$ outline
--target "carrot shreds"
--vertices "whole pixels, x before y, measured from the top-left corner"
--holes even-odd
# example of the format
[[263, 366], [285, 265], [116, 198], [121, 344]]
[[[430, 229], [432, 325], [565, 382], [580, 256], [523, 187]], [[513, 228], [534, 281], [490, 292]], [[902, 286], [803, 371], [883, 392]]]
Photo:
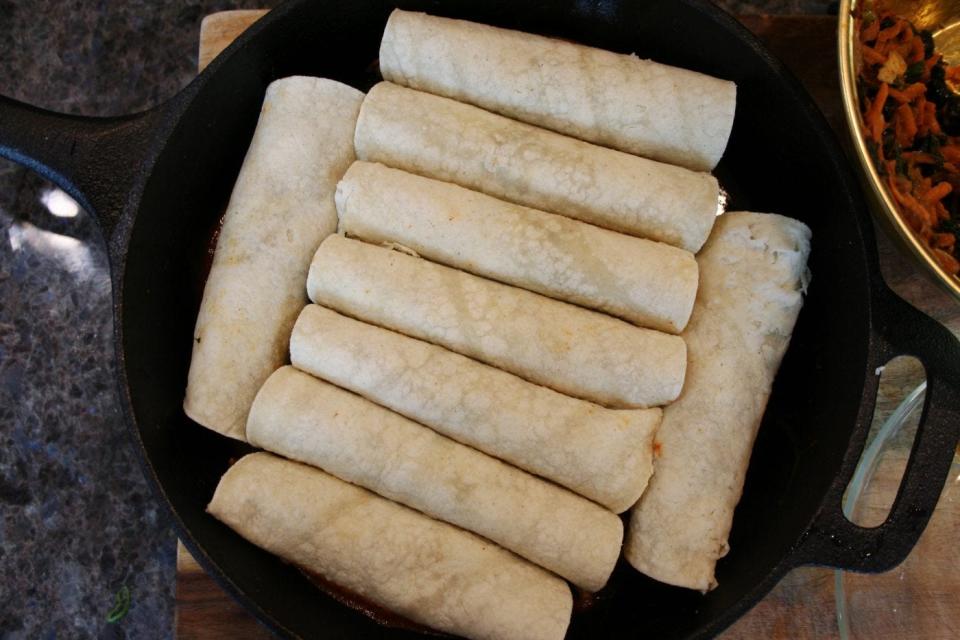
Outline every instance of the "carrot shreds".
[[918, 82], [910, 85], [902, 90], [898, 90], [891, 87], [889, 90], [889, 96], [898, 102], [903, 103], [909, 103], [925, 93], [926, 86]]
[[936, 105], [932, 102], [928, 101], [921, 97], [916, 103], [917, 134], [921, 137], [926, 137], [931, 134], [937, 135], [941, 133], [940, 127], [936, 117]]
[[933, 238], [933, 242], [936, 247], [951, 252], [954, 250], [956, 241], [954, 234], [950, 233], [936, 233]]
[[947, 161], [954, 163], [960, 163], [960, 147], [951, 145], [941, 147], [940, 152], [943, 158]]
[[862, 52], [864, 61], [871, 64], [882, 64], [886, 61], [886, 57], [869, 46], [863, 45]]
[[861, 40], [864, 42], [868, 42], [875, 41], [879, 33], [880, 21], [875, 19], [866, 26], [866, 27], [861, 30]]
[[939, 183], [927, 191], [922, 198], [925, 203], [933, 203], [941, 200], [949, 194], [952, 190], [950, 183], [944, 181]]
[[932, 37], [929, 31], [918, 30], [908, 20], [893, 13], [883, 0], [858, 3], [854, 13], [862, 64], [859, 73], [859, 87], [866, 92], [861, 101], [863, 128], [870, 152], [904, 221], [946, 270], [955, 274], [959, 272], [957, 235], [960, 231], [960, 179], [960, 96], [954, 94], [954, 85], [960, 86], [960, 67], [947, 67], [940, 53], [931, 50]]
[[891, 174], [888, 178], [888, 184], [893, 194], [896, 201], [904, 207], [904, 212], [910, 226], [918, 231], [929, 224], [930, 213], [921, 203], [908, 193], [902, 192], [897, 186], [897, 179]]
[[888, 96], [889, 86], [887, 83], [881, 83], [880, 88], [866, 116], [866, 122], [872, 139], [878, 143], [882, 142], [882, 135], [885, 125], [882, 113], [883, 107]]
[[880, 31], [877, 37], [877, 43], [886, 43], [896, 38], [902, 31], [905, 25], [905, 21], [898, 21], [892, 26]]
[[936, 135], [938, 135], [942, 133], [939, 123], [936, 116], [936, 105], [931, 102], [926, 102], [924, 110], [924, 119], [930, 132]]
[[907, 104], [902, 104], [897, 110], [897, 123], [900, 129], [897, 139], [901, 146], [906, 147], [910, 146], [917, 133], [917, 124], [911, 107]]
[[933, 248], [932, 251], [943, 268], [949, 273], [956, 275], [960, 270], [960, 263], [950, 254], [938, 248]]
[[911, 43], [911, 51], [908, 60], [912, 63], [923, 61], [924, 57], [925, 47], [922, 39], [918, 36], [913, 36]]
[[909, 163], [917, 165], [928, 165], [937, 163], [938, 161], [933, 155], [923, 152], [902, 152], [902, 158]]
[[933, 204], [935, 218], [938, 222], [942, 222], [950, 218], [950, 214], [944, 206], [942, 201], [938, 201]]

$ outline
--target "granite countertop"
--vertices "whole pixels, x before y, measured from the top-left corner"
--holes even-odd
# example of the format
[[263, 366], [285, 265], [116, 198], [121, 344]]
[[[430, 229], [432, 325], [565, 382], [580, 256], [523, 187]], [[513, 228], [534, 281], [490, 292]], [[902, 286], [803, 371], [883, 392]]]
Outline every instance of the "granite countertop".
[[[110, 288], [105, 250], [94, 221], [60, 190], [12, 162], [0, 162], [0, 472], [0, 639], [61, 637], [172, 638], [176, 538], [146, 484], [122, 422], [114, 383]], [[114, 115], [145, 109], [176, 93], [195, 74], [198, 25], [205, 14], [225, 9], [270, 7], [275, 1], [140, 0], [118, 3], [63, 3], [50, 0], [0, 0], [0, 94], [58, 111], [90, 115]], [[837, 4], [820, 0], [723, 1], [719, 3], [733, 13], [827, 13]], [[107, 621], [117, 593], [126, 588], [130, 594], [130, 609], [118, 622]]]

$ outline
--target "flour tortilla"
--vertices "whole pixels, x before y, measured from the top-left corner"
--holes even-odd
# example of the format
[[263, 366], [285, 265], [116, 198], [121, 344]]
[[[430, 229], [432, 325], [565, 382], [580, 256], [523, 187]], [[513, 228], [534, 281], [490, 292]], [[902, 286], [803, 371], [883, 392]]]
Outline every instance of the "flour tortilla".
[[561, 640], [565, 634], [573, 607], [569, 587], [562, 580], [479, 537], [392, 502], [310, 467], [265, 453], [253, 453], [234, 464], [221, 479], [207, 510], [249, 541], [364, 598], [409, 619], [444, 632], [475, 639]]
[[666, 244], [617, 233], [565, 217], [517, 205], [451, 184], [371, 163], [355, 161], [337, 187], [336, 199], [340, 232], [376, 244], [396, 242], [431, 260], [575, 304], [608, 312], [634, 324], [678, 334], [688, 322], [696, 294], [698, 274], [696, 261], [692, 253]]
[[637, 327], [607, 316], [394, 251], [334, 235], [327, 238], [316, 252], [308, 278], [308, 290], [312, 301], [361, 320], [440, 345], [565, 394], [617, 408], [643, 408], [670, 403], [681, 391], [686, 363], [686, 347], [681, 337]]
[[250, 413], [247, 429], [250, 444], [317, 467], [341, 479], [366, 488], [389, 499], [482, 536], [588, 590], [598, 591], [606, 582], [618, 558], [623, 536], [623, 524], [615, 514], [577, 495], [448, 438], [361, 397], [287, 366], [274, 373], [260, 390]]
[[717, 560], [726, 554], [734, 510], [739, 500], [752, 448], [780, 361], [787, 348], [802, 302], [811, 231], [803, 223], [777, 215], [742, 212], [724, 214], [700, 256], [701, 284], [692, 319], [683, 335], [688, 345], [688, 378], [680, 398], [666, 409], [656, 440], [659, 452], [650, 484], [631, 514], [625, 552], [626, 559], [641, 572], [667, 583], [707, 592], [716, 586], [714, 571]]
[[195, 327], [193, 349], [184, 404], [185, 413], [199, 424], [242, 441], [247, 414], [257, 391], [269, 375], [286, 360], [289, 332], [305, 301], [305, 285], [309, 260], [324, 237], [335, 231], [337, 221], [334, 200], [335, 185], [354, 159], [352, 137], [363, 93], [337, 82], [311, 77], [289, 77], [269, 84], [257, 126], [235, 186], [224, 219]]
[[714, 223], [719, 204], [719, 187], [715, 177], [584, 142], [445, 98], [383, 82], [370, 90], [362, 105], [355, 136], [357, 158], [449, 182], [519, 204], [573, 218], [613, 230], [664, 242], [696, 253], [706, 239]]
[[381, 42], [379, 64], [385, 80], [473, 104], [507, 116], [605, 146], [700, 171], [711, 171], [722, 156], [733, 125], [737, 87], [731, 82], [636, 57], [506, 29], [396, 9], [390, 16]]
[[291, 360], [297, 368], [365, 397], [449, 437], [554, 482], [619, 513], [635, 504], [652, 473], [652, 441], [661, 417], [661, 409], [612, 410], [558, 393], [437, 346], [343, 316], [319, 305], [308, 305], [297, 319], [291, 339]]

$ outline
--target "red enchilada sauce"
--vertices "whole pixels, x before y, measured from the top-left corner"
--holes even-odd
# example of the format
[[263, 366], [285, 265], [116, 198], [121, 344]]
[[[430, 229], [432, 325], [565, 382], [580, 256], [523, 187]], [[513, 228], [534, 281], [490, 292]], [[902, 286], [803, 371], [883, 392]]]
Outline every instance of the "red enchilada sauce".
[[[421, 633], [434, 636], [447, 637], [453, 637], [450, 635], [412, 621], [386, 608], [376, 604], [352, 591], [342, 587], [328, 580], [320, 574], [306, 569], [298, 565], [294, 565], [312, 584], [341, 604], [356, 610], [384, 626]], [[590, 592], [571, 586], [573, 598], [573, 615], [587, 611], [595, 605], [599, 598], [599, 594]]]
[[412, 621], [381, 606], [376, 604], [348, 589], [342, 587], [328, 580], [318, 573], [313, 572], [300, 566], [294, 565], [312, 584], [338, 602], [360, 612], [366, 616], [385, 626], [434, 636], [453, 637], [448, 634], [437, 631], [431, 628]]

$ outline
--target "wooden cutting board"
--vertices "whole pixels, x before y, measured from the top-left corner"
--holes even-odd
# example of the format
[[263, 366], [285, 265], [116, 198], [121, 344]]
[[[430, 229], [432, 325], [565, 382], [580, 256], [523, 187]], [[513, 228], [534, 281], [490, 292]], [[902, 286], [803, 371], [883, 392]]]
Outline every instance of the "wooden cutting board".
[[[928, 602], [933, 598], [956, 598], [951, 611], [960, 612], [960, 566], [944, 572], [939, 551], [960, 544], [956, 523], [960, 521], [957, 504], [941, 504], [933, 518], [948, 525], [931, 527], [921, 542], [923, 549], [910, 572], [937, 576], [936, 593], [912, 591], [912, 584], [928, 584], [922, 580], [896, 582], [872, 580], [870, 576], [848, 578], [848, 588], [871, 603], [871, 636], [879, 638], [948, 638], [950, 632], [940, 626], [942, 617], [930, 616], [929, 628], [911, 627], [907, 633], [898, 627], [897, 610], [900, 603]], [[839, 638], [836, 620], [834, 571], [822, 568], [801, 568], [790, 573], [766, 598], [722, 635], [722, 640], [751, 640], [758, 638], [805, 640]], [[842, 134], [844, 129], [836, 67], [835, 42], [836, 18], [827, 17], [771, 16], [745, 16], [740, 19], [780, 57], [808, 89], [836, 131]], [[177, 638], [184, 640], [248, 640], [273, 637], [206, 575], [182, 545], [178, 545], [175, 620]], [[202, 21], [198, 64], [201, 70], [266, 11], [241, 10], [212, 14]], [[922, 379], [922, 371], [914, 361], [896, 361], [887, 368], [881, 386], [881, 395], [875, 422], [882, 421], [895, 408], [900, 399]], [[926, 291], [928, 286], [906, 264], [891, 258], [893, 273], [883, 272], [890, 282], [903, 282], [908, 290]], [[960, 307], [947, 301], [929, 310], [956, 333], [960, 333]], [[886, 461], [881, 467], [884, 482], [896, 487], [903, 460]]]

